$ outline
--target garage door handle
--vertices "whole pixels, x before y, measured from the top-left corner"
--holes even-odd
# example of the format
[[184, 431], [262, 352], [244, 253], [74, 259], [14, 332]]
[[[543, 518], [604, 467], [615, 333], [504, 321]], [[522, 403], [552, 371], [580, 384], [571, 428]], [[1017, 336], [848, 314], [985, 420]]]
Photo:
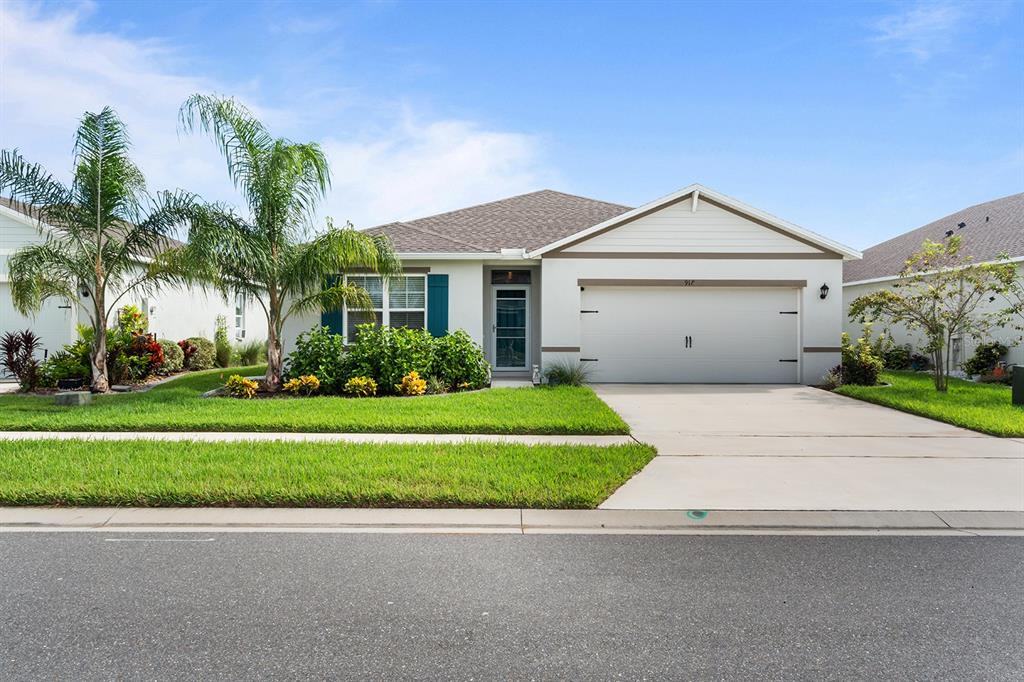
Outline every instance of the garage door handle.
[[780, 359], [779, 362], [790, 363], [796, 363], [799, 361], [796, 359]]
[[580, 313], [583, 314], [589, 313], [592, 314], [600, 313], [599, 312], [598, 310], [581, 310]]
[[599, 360], [595, 358], [580, 358], [579, 361], [582, 362], [596, 362]]

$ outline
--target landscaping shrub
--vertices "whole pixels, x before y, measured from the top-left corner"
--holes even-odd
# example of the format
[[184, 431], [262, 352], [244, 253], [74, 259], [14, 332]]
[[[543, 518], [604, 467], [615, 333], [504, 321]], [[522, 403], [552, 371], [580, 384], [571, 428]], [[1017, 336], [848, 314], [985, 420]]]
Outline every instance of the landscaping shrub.
[[395, 389], [400, 395], [407, 396], [412, 396], [423, 395], [426, 391], [426, 381], [422, 379], [417, 371], [412, 371], [403, 376], [401, 382], [395, 385]]
[[183, 353], [183, 369], [187, 371], [190, 369], [191, 360], [197, 351], [198, 349], [196, 344], [187, 339], [178, 341], [178, 345]]
[[426, 379], [426, 392], [433, 395], [446, 393], [449, 389], [443, 380], [436, 376], [428, 376]]
[[563, 360], [550, 364], [545, 371], [545, 375], [548, 385], [555, 386], [563, 385], [574, 386], [582, 386], [589, 382], [589, 368], [582, 363]]
[[923, 371], [929, 369], [930, 363], [930, 358], [926, 355], [915, 352], [914, 351], [910, 356], [910, 369], [917, 371]]
[[283, 390], [294, 395], [310, 396], [316, 393], [320, 390], [321, 384], [318, 378], [314, 375], [304, 375], [299, 377], [293, 378], [284, 383]]
[[0, 339], [0, 362], [5, 370], [16, 377], [22, 391], [31, 391], [38, 387], [40, 379], [40, 365], [34, 356], [42, 341], [30, 329], [19, 332], [7, 332]]
[[349, 346], [345, 361], [348, 376], [366, 376], [374, 379], [382, 387], [389, 391], [397, 390], [404, 377], [414, 370], [424, 376], [433, 373], [435, 338], [424, 329], [394, 328], [366, 324], [358, 326], [357, 341]]
[[838, 365], [828, 371], [822, 378], [822, 386], [829, 390], [834, 390], [843, 384], [843, 376], [842, 365]]
[[875, 355], [870, 339], [871, 334], [870, 327], [866, 325], [863, 334], [856, 342], [852, 343], [848, 334], [843, 331], [842, 338], [842, 383], [847, 384], [873, 386], [878, 383], [878, 377], [883, 368], [883, 360]]
[[446, 390], [465, 388], [477, 389], [487, 385], [490, 379], [490, 367], [484, 356], [482, 348], [474, 342], [465, 330], [457, 330], [433, 340], [434, 354], [432, 366], [432, 376], [442, 383]]
[[244, 366], [256, 365], [265, 360], [266, 354], [266, 346], [265, 342], [257, 340], [251, 340], [238, 346], [236, 351], [239, 363]]
[[224, 315], [217, 315], [216, 320], [214, 343], [215, 347], [215, 362], [218, 367], [229, 367], [232, 354], [232, 347], [228, 335], [226, 319]]
[[230, 395], [235, 397], [249, 399], [254, 398], [258, 391], [259, 385], [256, 381], [245, 378], [239, 375], [231, 375], [224, 386]]
[[215, 344], [211, 341], [202, 337], [190, 337], [179, 344], [184, 352], [185, 356], [184, 368], [190, 371], [196, 371], [214, 368], [216, 351]]
[[358, 397], [371, 397], [377, 394], [378, 387], [376, 382], [372, 378], [361, 376], [353, 377], [346, 382], [344, 386], [344, 393]]
[[893, 370], [904, 370], [911, 367], [911, 351], [909, 346], [896, 346], [894, 345], [884, 350], [881, 356], [886, 369]]
[[158, 341], [163, 351], [164, 362], [158, 371], [161, 374], [168, 375], [182, 370], [184, 363], [184, 353], [179, 344], [167, 339], [162, 339]]
[[972, 357], [965, 361], [962, 366], [964, 371], [969, 375], [984, 375], [992, 372], [999, 360], [1006, 355], [1008, 348], [1004, 345], [998, 342], [992, 342], [978, 345]]
[[144, 334], [148, 329], [148, 320], [144, 312], [134, 305], [127, 305], [118, 310], [117, 328], [130, 335]]
[[285, 365], [285, 378], [289, 379], [306, 375], [313, 375], [318, 378], [323, 392], [335, 394], [340, 393], [347, 376], [352, 376], [346, 370], [344, 340], [341, 335], [331, 333], [330, 329], [323, 327], [317, 327], [307, 332], [302, 333], [297, 337], [295, 350], [288, 356]]
[[51, 355], [42, 365], [40, 369], [40, 386], [51, 387], [59, 387], [61, 382], [79, 384], [86, 383], [91, 375], [89, 366], [83, 363], [80, 358], [67, 350], [70, 346], [65, 346], [65, 350], [58, 351]]

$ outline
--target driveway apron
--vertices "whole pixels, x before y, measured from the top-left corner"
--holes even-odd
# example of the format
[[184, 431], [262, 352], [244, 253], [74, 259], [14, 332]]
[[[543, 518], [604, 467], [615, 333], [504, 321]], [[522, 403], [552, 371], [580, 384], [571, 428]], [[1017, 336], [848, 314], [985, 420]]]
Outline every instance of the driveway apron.
[[810, 387], [789, 385], [717, 385], [601, 384], [594, 387], [598, 394], [628, 422], [636, 439], [657, 446], [659, 454], [645, 469], [619, 489], [601, 507], [611, 509], [755, 510], [961, 510], [1024, 511], [1024, 444], [1020, 440], [996, 438]]

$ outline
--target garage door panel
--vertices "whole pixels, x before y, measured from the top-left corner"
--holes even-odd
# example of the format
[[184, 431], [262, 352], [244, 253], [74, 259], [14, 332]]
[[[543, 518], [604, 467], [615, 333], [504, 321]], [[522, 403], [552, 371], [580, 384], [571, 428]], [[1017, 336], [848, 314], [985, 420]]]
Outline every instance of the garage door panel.
[[797, 304], [797, 290], [772, 288], [592, 287], [583, 290], [582, 310], [596, 311], [581, 314], [581, 357], [590, 360], [593, 380], [615, 382], [774, 383], [794, 383], [798, 377], [798, 364], [784, 361], [797, 359], [797, 316], [792, 314]]

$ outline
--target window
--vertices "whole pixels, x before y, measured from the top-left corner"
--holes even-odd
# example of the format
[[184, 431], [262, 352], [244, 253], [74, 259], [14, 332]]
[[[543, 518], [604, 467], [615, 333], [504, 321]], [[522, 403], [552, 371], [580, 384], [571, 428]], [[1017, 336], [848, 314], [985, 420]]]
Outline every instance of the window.
[[426, 314], [426, 277], [422, 275], [412, 275], [394, 278], [386, 286], [378, 275], [349, 275], [346, 282], [362, 287], [368, 292], [374, 307], [372, 311], [345, 310], [346, 339], [350, 342], [355, 339], [357, 325], [373, 322], [393, 327], [425, 328]]
[[245, 338], [245, 295], [241, 293], [236, 293], [234, 318], [235, 336], [236, 340], [241, 340]]
[[496, 285], [505, 284], [529, 284], [531, 281], [531, 272], [528, 270], [492, 270], [491, 275], [491, 283]]

